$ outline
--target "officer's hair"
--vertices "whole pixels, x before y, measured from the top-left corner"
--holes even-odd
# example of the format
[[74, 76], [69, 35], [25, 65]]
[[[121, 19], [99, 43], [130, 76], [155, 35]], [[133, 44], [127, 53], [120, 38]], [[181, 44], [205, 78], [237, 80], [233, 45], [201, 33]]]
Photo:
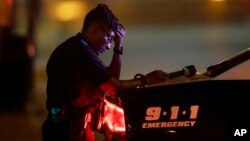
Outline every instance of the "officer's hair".
[[90, 25], [94, 22], [99, 22], [99, 23], [104, 25], [105, 27], [110, 28], [114, 31], [116, 31], [119, 23], [118, 24], [118, 19], [112, 12], [108, 7], [107, 5], [103, 4], [98, 4], [96, 8], [92, 9], [86, 16], [84, 20], [83, 26], [83, 30], [84, 30], [88, 29]]

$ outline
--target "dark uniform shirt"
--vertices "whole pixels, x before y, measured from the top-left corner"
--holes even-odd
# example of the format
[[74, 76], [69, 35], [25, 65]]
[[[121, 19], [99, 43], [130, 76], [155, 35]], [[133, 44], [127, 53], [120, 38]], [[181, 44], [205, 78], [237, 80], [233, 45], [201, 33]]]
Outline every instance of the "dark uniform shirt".
[[71, 100], [78, 98], [84, 86], [85, 82], [89, 82], [91, 86], [98, 88], [99, 85], [104, 82], [109, 80], [111, 77], [108, 72], [107, 68], [98, 57], [97, 55], [88, 45], [81, 37], [79, 32], [77, 35], [70, 38], [56, 48], [49, 59], [46, 70], [48, 78], [47, 85], [47, 108], [56, 107], [60, 107], [66, 104]]
[[[99, 85], [111, 79], [111, 76], [108, 71], [107, 68], [98, 57], [91, 47], [86, 43], [79, 33], [78, 34], [68, 39], [56, 48], [51, 55], [48, 61], [46, 69], [47, 74], [48, 78], [47, 85], [47, 99], [46, 103], [47, 109], [49, 113], [47, 118], [43, 125], [43, 141], [50, 141], [54, 140], [67, 141], [81, 141], [85, 139], [86, 133], [84, 136], [84, 127], [86, 123], [84, 123], [84, 114], [86, 114], [86, 106], [81, 108], [77, 107], [70, 107], [72, 101], [79, 99], [84, 103], [84, 99], [88, 99], [88, 101], [92, 101], [94, 103], [98, 98], [95, 97], [96, 93], [100, 93]], [[66, 109], [64, 112], [63, 109], [66, 105]]]

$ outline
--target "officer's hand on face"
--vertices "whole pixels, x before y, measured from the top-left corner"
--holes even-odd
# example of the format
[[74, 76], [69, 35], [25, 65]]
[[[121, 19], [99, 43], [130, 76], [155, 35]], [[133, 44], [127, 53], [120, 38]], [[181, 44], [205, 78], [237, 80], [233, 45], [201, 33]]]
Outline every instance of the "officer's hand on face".
[[161, 70], [156, 70], [151, 72], [147, 74], [146, 75], [146, 76], [148, 80], [148, 84], [151, 84], [160, 82], [164, 81], [168, 79], [168, 73], [165, 72]]
[[120, 23], [117, 28], [117, 31], [114, 33], [116, 34], [114, 38], [114, 43], [115, 47], [121, 47], [122, 44], [125, 36], [125, 29], [124, 28]]

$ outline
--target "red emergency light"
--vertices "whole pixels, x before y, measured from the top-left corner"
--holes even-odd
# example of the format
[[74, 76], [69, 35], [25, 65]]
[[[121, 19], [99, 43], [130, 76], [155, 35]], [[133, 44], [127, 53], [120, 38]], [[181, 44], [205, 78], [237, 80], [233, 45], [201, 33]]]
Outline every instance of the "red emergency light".
[[119, 105], [113, 102], [114, 101], [110, 102], [112, 101], [105, 99], [98, 105], [98, 108], [95, 114], [96, 115], [97, 115], [94, 119], [93, 124], [94, 122], [94, 126], [93, 128], [98, 131], [102, 132], [105, 128], [109, 130], [109, 132], [117, 134], [125, 134], [125, 121], [123, 108]]

